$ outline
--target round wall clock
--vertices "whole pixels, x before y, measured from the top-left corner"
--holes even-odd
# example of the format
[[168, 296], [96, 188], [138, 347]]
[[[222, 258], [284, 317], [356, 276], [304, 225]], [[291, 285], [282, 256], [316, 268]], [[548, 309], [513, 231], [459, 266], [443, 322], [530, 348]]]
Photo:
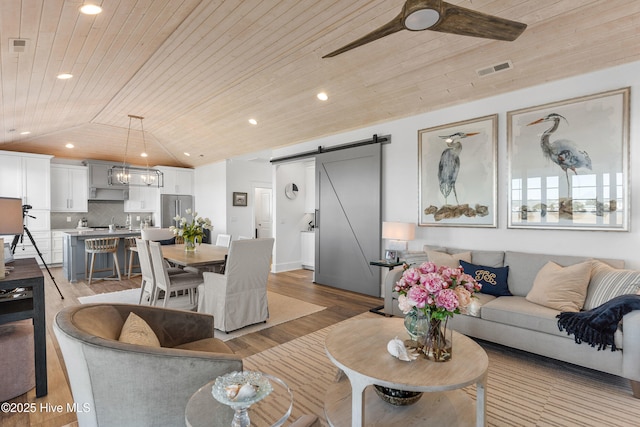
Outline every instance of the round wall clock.
[[297, 185], [293, 183], [290, 183], [285, 186], [285, 195], [287, 198], [292, 200], [296, 198], [298, 194], [298, 189]]

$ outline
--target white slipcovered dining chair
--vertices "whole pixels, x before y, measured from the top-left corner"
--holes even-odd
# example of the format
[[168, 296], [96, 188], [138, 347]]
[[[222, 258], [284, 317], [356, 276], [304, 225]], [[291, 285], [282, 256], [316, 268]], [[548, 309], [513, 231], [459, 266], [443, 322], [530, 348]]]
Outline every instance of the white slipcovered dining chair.
[[216, 242], [215, 245], [218, 246], [229, 247], [231, 240], [231, 235], [227, 234], [218, 234], [216, 238]]
[[143, 240], [160, 241], [165, 241], [170, 240], [175, 238], [174, 232], [167, 228], [142, 228], [141, 231], [141, 237]]
[[267, 283], [270, 267], [274, 242], [273, 237], [256, 239], [232, 241], [229, 248], [224, 274], [208, 272], [203, 273], [204, 282], [198, 289], [198, 311], [214, 315], [215, 328], [224, 332], [229, 332], [249, 325], [266, 321], [269, 317], [267, 295]]
[[[139, 239], [135, 239], [140, 265], [142, 279], [141, 282], [141, 291], [139, 300], [139, 304], [142, 304], [143, 300], [148, 301], [150, 305], [153, 305], [153, 295], [155, 294], [156, 282], [151, 259], [148, 243], [150, 241], [137, 238]], [[171, 276], [186, 273], [183, 269], [176, 267], [171, 267], [163, 260], [165, 266], [168, 274]], [[149, 295], [146, 298], [145, 295]]]
[[163, 307], [166, 307], [173, 292], [185, 291], [189, 296], [190, 308], [195, 308], [197, 303], [197, 296], [196, 294], [198, 286], [203, 283], [203, 279], [201, 275], [187, 272], [180, 274], [170, 275], [164, 261], [160, 242], [148, 241], [155, 282], [155, 287], [151, 297], [151, 305], [157, 305], [159, 299], [160, 291], [164, 291]]

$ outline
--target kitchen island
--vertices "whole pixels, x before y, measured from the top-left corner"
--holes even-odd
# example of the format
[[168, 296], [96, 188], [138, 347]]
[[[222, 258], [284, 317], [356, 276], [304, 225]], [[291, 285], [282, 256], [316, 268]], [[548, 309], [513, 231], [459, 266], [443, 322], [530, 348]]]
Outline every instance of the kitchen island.
[[[119, 237], [120, 239], [118, 246], [117, 256], [121, 274], [124, 278], [125, 274], [124, 264], [126, 255], [124, 245], [124, 238], [129, 237], [140, 236], [140, 230], [119, 229], [112, 231], [100, 229], [90, 229], [86, 230], [66, 231], [63, 235], [63, 272], [65, 279], [72, 283], [79, 281], [85, 280], [85, 239], [104, 237]], [[113, 266], [113, 258], [110, 254], [109, 256], [97, 256], [95, 261], [93, 278], [107, 277], [112, 275], [111, 270]], [[104, 269], [109, 269], [109, 271], [96, 272], [94, 271]]]

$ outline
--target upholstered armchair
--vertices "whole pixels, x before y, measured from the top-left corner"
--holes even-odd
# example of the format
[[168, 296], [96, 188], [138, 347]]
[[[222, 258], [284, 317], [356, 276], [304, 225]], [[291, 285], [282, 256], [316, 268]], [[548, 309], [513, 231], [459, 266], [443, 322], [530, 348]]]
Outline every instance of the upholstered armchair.
[[225, 270], [223, 274], [208, 272], [203, 273], [204, 283], [198, 287], [198, 312], [213, 314], [215, 328], [221, 331], [228, 332], [257, 323], [264, 322], [268, 319], [267, 282], [270, 269], [274, 238], [260, 238], [247, 240], [233, 240], [229, 247]]
[[[184, 415], [187, 401], [199, 388], [221, 375], [243, 369], [242, 359], [233, 353], [225, 343], [213, 337], [213, 316], [180, 310], [125, 304], [87, 304], [63, 308], [55, 317], [54, 329], [65, 363], [74, 400], [78, 408], [89, 408], [77, 413], [79, 426], [121, 426], [184, 425]], [[118, 341], [122, 329], [130, 313], [134, 313], [146, 322], [155, 335], [161, 347], [134, 344]]]

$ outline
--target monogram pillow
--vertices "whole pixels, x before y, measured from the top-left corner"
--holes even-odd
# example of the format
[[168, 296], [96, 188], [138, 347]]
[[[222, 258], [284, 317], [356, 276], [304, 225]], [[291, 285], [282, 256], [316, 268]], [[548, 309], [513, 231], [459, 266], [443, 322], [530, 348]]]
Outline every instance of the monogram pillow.
[[464, 272], [470, 275], [478, 282], [482, 285], [481, 293], [497, 296], [511, 296], [507, 282], [509, 267], [492, 267], [472, 264], [463, 260], [460, 260], [460, 264], [463, 268]]

